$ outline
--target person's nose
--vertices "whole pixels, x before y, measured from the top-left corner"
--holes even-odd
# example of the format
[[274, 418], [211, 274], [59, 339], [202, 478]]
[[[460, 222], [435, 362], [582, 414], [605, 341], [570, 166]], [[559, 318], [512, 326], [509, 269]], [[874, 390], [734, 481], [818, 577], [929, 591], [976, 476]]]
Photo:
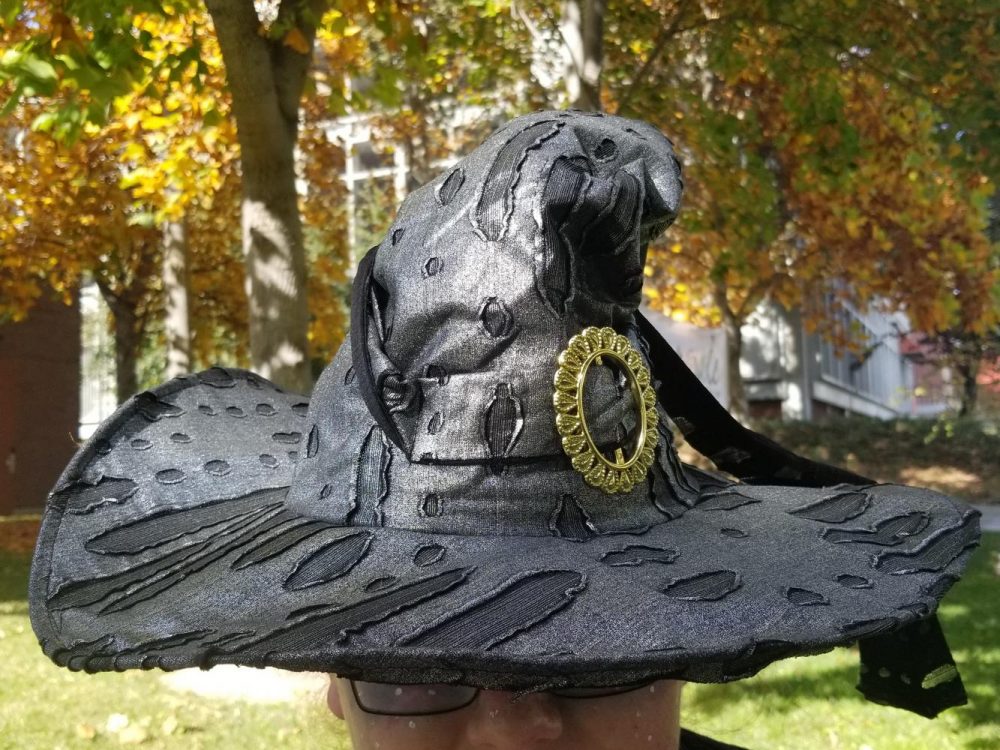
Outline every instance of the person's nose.
[[471, 707], [471, 715], [466, 726], [468, 743], [471, 748], [495, 750], [529, 750], [537, 745], [544, 747], [546, 743], [558, 739], [563, 734], [563, 721], [560, 709], [553, 697], [546, 693], [531, 693], [513, 702], [514, 693], [501, 691], [481, 690]]

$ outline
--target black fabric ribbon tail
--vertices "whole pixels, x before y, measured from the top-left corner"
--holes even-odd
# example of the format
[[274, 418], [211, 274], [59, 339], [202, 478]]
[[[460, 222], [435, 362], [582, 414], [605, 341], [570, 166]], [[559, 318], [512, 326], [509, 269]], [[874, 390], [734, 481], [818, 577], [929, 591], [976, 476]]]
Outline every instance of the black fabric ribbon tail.
[[[825, 487], [839, 484], [874, 485], [875, 481], [844, 469], [799, 456], [770, 439], [743, 426], [719, 403], [641, 311], [635, 317], [639, 332], [647, 345], [653, 378], [659, 381], [657, 397], [671, 418], [678, 424], [691, 446], [713, 461], [718, 468], [750, 484], [773, 484], [786, 486]], [[857, 688], [870, 701], [905, 709], [926, 717], [934, 717], [944, 709], [967, 703], [967, 696], [936, 614], [890, 633], [860, 640], [861, 676]]]

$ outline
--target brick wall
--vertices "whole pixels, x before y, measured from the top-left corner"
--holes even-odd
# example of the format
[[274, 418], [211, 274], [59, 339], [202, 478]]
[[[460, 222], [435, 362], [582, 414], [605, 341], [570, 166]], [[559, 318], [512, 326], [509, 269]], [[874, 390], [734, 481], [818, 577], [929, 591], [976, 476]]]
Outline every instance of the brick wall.
[[0, 514], [42, 509], [46, 496], [74, 452], [79, 414], [80, 340], [80, 319], [77, 307], [46, 301], [40, 303], [25, 322], [0, 324]]

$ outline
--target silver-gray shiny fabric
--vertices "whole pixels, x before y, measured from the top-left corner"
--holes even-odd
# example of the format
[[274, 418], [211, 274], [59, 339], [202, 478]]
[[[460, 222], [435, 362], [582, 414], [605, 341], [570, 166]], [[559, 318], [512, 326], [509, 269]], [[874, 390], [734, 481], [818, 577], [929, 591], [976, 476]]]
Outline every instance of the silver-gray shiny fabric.
[[[346, 341], [307, 402], [246, 371], [216, 368], [172, 381], [127, 402], [73, 459], [50, 498], [32, 568], [29, 613], [44, 650], [54, 661], [74, 669], [178, 668], [229, 663], [325, 671], [374, 682], [457, 682], [495, 689], [618, 684], [660, 675], [709, 683], [747, 677], [778, 658], [811, 653], [889, 632], [928, 616], [964, 567], [978, 539], [977, 513], [932, 490], [883, 483], [812, 488], [744, 484], [682, 464], [672, 444], [672, 424], [662, 408], [657, 459], [646, 481], [624, 495], [609, 495], [586, 484], [561, 451], [552, 399], [556, 358], [571, 336], [588, 326], [611, 326], [644, 348], [634, 324], [647, 243], [678, 215], [681, 169], [666, 138], [646, 123], [574, 112], [542, 112], [513, 120], [460, 163], [408, 197], [376, 253], [367, 342]], [[628, 431], [634, 408], [620, 382], [606, 371], [587, 385], [587, 407], [599, 439], [613, 442]], [[403, 444], [393, 444], [359, 393], [361, 377], [370, 377]], [[351, 346], [367, 346], [372, 373], [356, 373]]]

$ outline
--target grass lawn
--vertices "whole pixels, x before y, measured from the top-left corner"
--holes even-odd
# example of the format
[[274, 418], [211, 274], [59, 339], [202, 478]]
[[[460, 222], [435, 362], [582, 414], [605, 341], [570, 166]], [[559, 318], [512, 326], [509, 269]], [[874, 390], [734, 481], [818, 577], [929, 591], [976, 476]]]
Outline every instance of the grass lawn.
[[[857, 667], [857, 652], [845, 648], [820, 656], [777, 663], [752, 679], [726, 685], [690, 685], [685, 689], [684, 725], [718, 739], [760, 750], [912, 750], [916, 748], [990, 750], [1000, 747], [1000, 580], [993, 571], [992, 555], [1000, 550], [1000, 534], [988, 534], [965, 579], [950, 591], [941, 617], [970, 695], [970, 704], [928, 721], [899, 710], [868, 704], [853, 688]], [[166, 687], [159, 672], [135, 671], [86, 675], [55, 667], [41, 652], [28, 622], [26, 592], [30, 552], [0, 551], [0, 659], [4, 666], [0, 689], [0, 750], [45, 750], [61, 748], [118, 748], [132, 744], [142, 748], [299, 749], [349, 750], [344, 726], [327, 712], [318, 695], [312, 700], [274, 705], [208, 699]]]
[[946, 711], [932, 721], [904, 711], [867, 703], [855, 689], [858, 661], [856, 649], [838, 649], [820, 656], [788, 660], [772, 665], [752, 679], [724, 685], [688, 685], [684, 697], [684, 725], [713, 737], [756, 750], [950, 750], [997, 750], [1000, 746], [1000, 579], [994, 570], [994, 555], [1000, 552], [1000, 533], [984, 534], [983, 544], [975, 554], [965, 577], [948, 593], [940, 610], [940, 618], [969, 696], [968, 705]]

